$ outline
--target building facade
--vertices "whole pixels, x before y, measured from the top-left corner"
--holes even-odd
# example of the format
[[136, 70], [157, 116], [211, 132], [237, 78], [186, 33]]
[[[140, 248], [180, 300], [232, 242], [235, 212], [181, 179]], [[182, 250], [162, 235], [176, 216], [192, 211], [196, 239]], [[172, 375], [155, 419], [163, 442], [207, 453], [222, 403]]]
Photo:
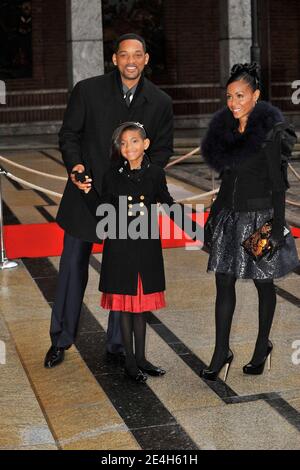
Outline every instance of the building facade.
[[[78, 80], [109, 71], [111, 67], [110, 60], [114, 38], [126, 32], [137, 32], [146, 38], [152, 60], [147, 72], [150, 78], [173, 97], [176, 127], [205, 127], [212, 113], [222, 105], [224, 96], [224, 83], [234, 62], [249, 62], [253, 34], [251, 12], [251, 0], [54, 0], [8, 1], [0, 0], [0, 38], [3, 45], [0, 55], [0, 79], [6, 90], [6, 100], [0, 104], [0, 134], [57, 133], [65, 108], [69, 91]], [[292, 83], [300, 77], [300, 43], [299, 39], [300, 5], [299, 0], [258, 0], [258, 33], [264, 98], [270, 100], [288, 114], [291, 120], [300, 123], [300, 106], [292, 103]]]

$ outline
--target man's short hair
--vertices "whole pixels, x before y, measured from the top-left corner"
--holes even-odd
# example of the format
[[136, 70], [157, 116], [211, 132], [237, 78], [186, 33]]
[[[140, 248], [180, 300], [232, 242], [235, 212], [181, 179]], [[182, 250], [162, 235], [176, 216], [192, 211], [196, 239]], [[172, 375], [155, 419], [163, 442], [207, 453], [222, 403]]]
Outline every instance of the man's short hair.
[[117, 53], [119, 49], [120, 43], [126, 40], [130, 40], [130, 39], [139, 41], [142, 45], [145, 53], [146, 53], [146, 43], [144, 39], [144, 38], [137, 34], [133, 33], [129, 33], [119, 36], [115, 42], [114, 49], [115, 53]]

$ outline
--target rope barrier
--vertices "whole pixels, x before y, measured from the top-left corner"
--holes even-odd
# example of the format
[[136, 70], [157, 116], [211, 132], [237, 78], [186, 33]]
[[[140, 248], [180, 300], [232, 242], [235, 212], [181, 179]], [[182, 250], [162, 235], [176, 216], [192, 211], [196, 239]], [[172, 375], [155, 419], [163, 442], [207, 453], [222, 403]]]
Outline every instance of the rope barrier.
[[[63, 181], [67, 181], [69, 179], [68, 178], [47, 173], [36, 170], [17, 163], [6, 158], [0, 155], [0, 160], [11, 165], [21, 169], [38, 175]], [[179, 157], [175, 160], [171, 162], [166, 165], [166, 169], [184, 160], [197, 153], [200, 149], [200, 147], [198, 147], [183, 156]], [[292, 163], [288, 163], [288, 165], [290, 169], [296, 177], [300, 180], [300, 174], [295, 170], [291, 164]]]
[[187, 154], [178, 158], [172, 162], [168, 163], [165, 168], [167, 169], [168, 168], [178, 163], [179, 162], [184, 160], [198, 152], [200, 149], [200, 147], [198, 147], [194, 149]]
[[[62, 198], [62, 194], [58, 193], [34, 184], [27, 182], [27, 181], [17, 177], [10, 173], [5, 171], [4, 173], [7, 177], [28, 187], [32, 189], [38, 190], [47, 194], [60, 198]], [[47, 177], [64, 181], [67, 181], [68, 177], [62, 177], [42, 172], [37, 170], [31, 169], [27, 167], [0, 156], [0, 160], [10, 164], [16, 167], [32, 173]], [[215, 194], [219, 191], [219, 188], [207, 192], [198, 194], [190, 197], [179, 200], [178, 202], [187, 201], [191, 201], [211, 196]], [[198, 152], [201, 147], [197, 147], [185, 155], [178, 158], [165, 166], [168, 168], [184, 160]], [[300, 181], [300, 175], [293, 167], [289, 162], [288, 164], [289, 168]], [[300, 207], [300, 203], [295, 202], [288, 199], [286, 199], [286, 202], [291, 205], [298, 207]]]
[[288, 204], [296, 206], [296, 207], [300, 207], [300, 203], [299, 203], [292, 201], [288, 200], [290, 199], [286, 199], [286, 201]]
[[[5, 249], [3, 237], [3, 215], [2, 202], [1, 179], [1, 175], [5, 175], [12, 180], [30, 188], [58, 198], [62, 198], [62, 194], [53, 191], [43, 187], [33, 184], [10, 173], [0, 167], [0, 270], [17, 267], [19, 263], [7, 259]], [[68, 178], [54, 175], [29, 168], [0, 156], [0, 160], [9, 164], [15, 167], [31, 173], [50, 178], [62, 181], [67, 181]], [[215, 194], [219, 191], [219, 188], [203, 193], [198, 194], [187, 198], [182, 199], [176, 202], [191, 201], [202, 198], [206, 198]], [[185, 155], [178, 158], [166, 166], [167, 169], [180, 162], [185, 160], [199, 151], [201, 147], [197, 147]], [[289, 162], [288, 166], [299, 181], [300, 179], [300, 175]], [[300, 203], [299, 203], [286, 199], [286, 203], [300, 208]], [[212, 184], [214, 188], [214, 177], [212, 173]]]
[[216, 188], [216, 189], [203, 193], [198, 194], [187, 198], [184, 198], [176, 202], [190, 201], [195, 200], [201, 198], [205, 198], [209, 196], [211, 196], [215, 194], [219, 191], [219, 188]]
[[290, 163], [288, 163], [288, 165], [290, 169], [296, 177], [300, 180], [300, 176], [298, 172], [296, 171]]
[[27, 181], [15, 176], [9, 172], [5, 171], [3, 173], [9, 178], [28, 187], [56, 197], [61, 198], [62, 198], [62, 194], [52, 191], [37, 185], [27, 182]]
[[63, 177], [46, 173], [36, 170], [32, 169], [17, 163], [5, 158], [2, 156], [0, 156], [0, 160], [1, 160], [4, 162], [11, 164], [11, 165], [21, 169], [32, 173], [50, 178], [56, 179], [64, 181], [67, 181], [68, 178], [67, 177]]

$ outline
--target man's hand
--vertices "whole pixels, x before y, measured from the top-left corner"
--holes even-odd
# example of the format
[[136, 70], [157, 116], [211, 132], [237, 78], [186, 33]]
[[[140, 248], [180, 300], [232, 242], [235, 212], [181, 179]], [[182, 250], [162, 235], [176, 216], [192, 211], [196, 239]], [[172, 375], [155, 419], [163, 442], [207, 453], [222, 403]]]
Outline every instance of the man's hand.
[[80, 164], [76, 164], [72, 169], [72, 171], [70, 177], [72, 182], [76, 185], [78, 189], [82, 190], [86, 193], [88, 193], [91, 188], [91, 184], [92, 180], [90, 177], [86, 176], [86, 180], [84, 183], [76, 180], [74, 172], [82, 173], [86, 170], [85, 169], [84, 165]]

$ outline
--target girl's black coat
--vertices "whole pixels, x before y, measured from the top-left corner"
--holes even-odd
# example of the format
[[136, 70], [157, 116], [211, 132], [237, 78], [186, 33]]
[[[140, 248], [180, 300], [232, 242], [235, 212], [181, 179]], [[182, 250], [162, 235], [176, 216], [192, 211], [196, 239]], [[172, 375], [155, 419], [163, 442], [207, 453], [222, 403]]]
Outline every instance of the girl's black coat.
[[[225, 108], [215, 114], [211, 122], [207, 133], [202, 143], [202, 153], [205, 160], [210, 166], [220, 173], [221, 183], [218, 195], [212, 207], [213, 214], [225, 207], [237, 211], [254, 211], [270, 208], [274, 208], [274, 217], [273, 232], [282, 233], [284, 221], [284, 211], [285, 191], [286, 187], [281, 156], [282, 132], [272, 132], [284, 119], [279, 109], [263, 101], [257, 104], [249, 116], [245, 132], [242, 134], [238, 132], [238, 121], [233, 116], [229, 109]], [[290, 152], [295, 141], [292, 137], [290, 143]]]
[[[99, 290], [108, 293], [136, 295], [137, 291], [138, 273], [140, 273], [145, 294], [159, 292], [165, 290], [165, 278], [161, 242], [160, 238], [154, 239], [115, 239], [105, 238], [104, 245]], [[101, 199], [95, 190], [91, 190], [87, 195], [82, 194], [91, 212], [95, 215], [97, 206], [101, 203], [110, 203], [115, 207], [118, 221], [119, 215], [119, 196], [125, 196], [128, 204], [137, 204], [144, 203], [144, 207], [139, 208], [147, 216], [146, 207], [148, 211], [148, 226], [150, 231], [151, 204], [159, 202], [170, 205], [174, 202], [168, 191], [164, 170], [157, 166], [152, 164], [145, 158], [141, 169], [137, 175], [128, 170], [124, 160], [110, 169], [104, 177]], [[136, 218], [128, 215], [127, 226]], [[126, 204], [126, 212], [130, 211]], [[118, 222], [117, 224], [117, 237], [118, 235]], [[133, 198], [128, 201], [128, 197]]]

